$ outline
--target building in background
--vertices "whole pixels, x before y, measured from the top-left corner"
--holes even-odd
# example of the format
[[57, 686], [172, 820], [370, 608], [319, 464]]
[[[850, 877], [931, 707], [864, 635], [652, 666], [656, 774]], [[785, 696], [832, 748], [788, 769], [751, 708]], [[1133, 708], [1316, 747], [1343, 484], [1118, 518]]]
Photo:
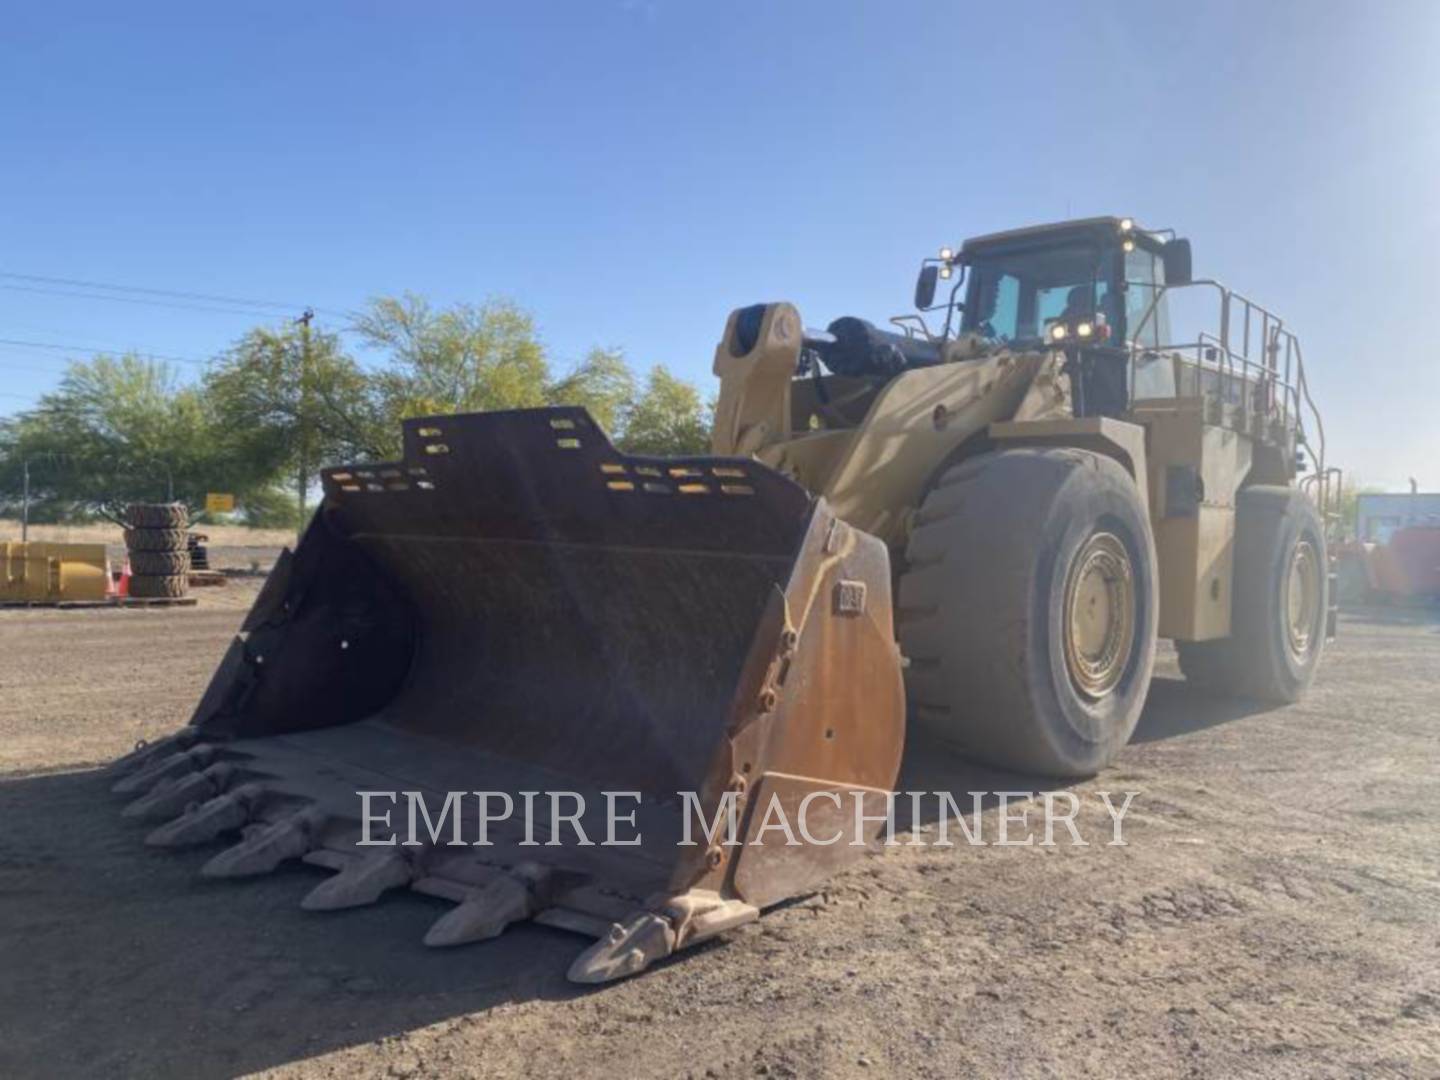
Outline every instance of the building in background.
[[1412, 490], [1408, 493], [1362, 493], [1357, 496], [1357, 540], [1387, 544], [1396, 530], [1409, 526], [1440, 526], [1440, 492], [1426, 493]]

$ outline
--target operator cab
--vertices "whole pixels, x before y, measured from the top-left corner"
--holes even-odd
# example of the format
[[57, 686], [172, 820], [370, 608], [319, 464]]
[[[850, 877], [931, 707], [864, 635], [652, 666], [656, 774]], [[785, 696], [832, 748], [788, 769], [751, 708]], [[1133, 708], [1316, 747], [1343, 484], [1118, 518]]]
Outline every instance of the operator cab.
[[[1190, 282], [1190, 246], [1167, 231], [1140, 230], [1130, 218], [1098, 217], [1000, 232], [967, 240], [958, 253], [948, 248], [922, 264], [914, 303], [921, 312], [944, 312], [943, 329], [934, 334], [919, 315], [890, 320], [905, 332], [883, 330], [855, 316], [836, 319], [824, 331], [807, 330], [796, 378], [796, 423], [817, 413], [827, 426], [854, 426], [883, 385], [906, 371], [1007, 349], [1019, 352], [1063, 348], [1077, 416], [1123, 415], [1132, 398], [1174, 397], [1174, 367], [1145, 356], [1171, 341], [1164, 288]], [[748, 350], [758, 336], [766, 305], [755, 305], [738, 313], [736, 344]], [[972, 340], [960, 354], [946, 348], [956, 334]], [[937, 287], [952, 280], [946, 299], [936, 303]]]
[[[1167, 233], [1138, 229], [1129, 218], [1101, 217], [1007, 231], [967, 240], [958, 254], [946, 249], [923, 265], [916, 291], [916, 306], [923, 311], [946, 311], [941, 340], [948, 338], [959, 314], [958, 331], [1013, 350], [1064, 347], [1080, 415], [1118, 415], [1128, 406], [1127, 365], [1132, 352], [1158, 348], [1170, 339], [1163, 288], [1190, 281], [1190, 244]], [[1164, 379], [1171, 369], [1160, 364], [1137, 367], [1137, 378]], [[937, 284], [956, 277], [945, 302], [933, 302]], [[1163, 396], [1165, 387], [1135, 387], [1140, 396]]]

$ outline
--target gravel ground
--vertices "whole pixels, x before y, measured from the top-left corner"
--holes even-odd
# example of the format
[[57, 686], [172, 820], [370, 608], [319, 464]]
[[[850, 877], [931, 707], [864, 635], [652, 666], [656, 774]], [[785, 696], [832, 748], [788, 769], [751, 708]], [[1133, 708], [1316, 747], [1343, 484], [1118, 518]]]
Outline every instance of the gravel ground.
[[[1075, 788], [1086, 847], [898, 847], [878, 850], [827, 888], [634, 980], [589, 991], [566, 984], [563, 971], [585, 940], [558, 930], [518, 925], [493, 942], [440, 953], [419, 942], [444, 905], [410, 893], [343, 915], [305, 914], [297, 903], [323, 872], [299, 866], [255, 882], [204, 882], [195, 873], [209, 853], [164, 854], [145, 849], [92, 766], [183, 722], [256, 589], [244, 578], [180, 611], [0, 612], [0, 1076], [210, 1077], [269, 1070], [292, 1076], [962, 1076], [1440, 1076], [1440, 811], [1434, 780], [1440, 760], [1440, 622], [1424, 615], [1382, 612], [1347, 617], [1310, 698], [1294, 708], [1263, 712], [1190, 693], [1167, 655], [1135, 743], [1105, 775]], [[1028, 790], [1035, 781], [986, 772], [912, 744], [902, 785], [930, 790]], [[1135, 791], [1122, 847], [1114, 847], [1100, 791]], [[997, 809], [981, 816], [982, 836], [995, 839]], [[919, 837], [934, 837], [933, 813], [917, 822]]]

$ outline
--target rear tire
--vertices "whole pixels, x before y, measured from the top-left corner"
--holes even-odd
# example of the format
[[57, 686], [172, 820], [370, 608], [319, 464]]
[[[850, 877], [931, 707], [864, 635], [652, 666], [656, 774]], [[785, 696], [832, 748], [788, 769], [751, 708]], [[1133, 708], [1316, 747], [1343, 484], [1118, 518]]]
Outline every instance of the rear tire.
[[1328, 566], [1323, 527], [1317, 510], [1301, 492], [1285, 486], [1256, 486], [1239, 491], [1236, 502], [1234, 578], [1230, 637], [1212, 641], [1175, 643], [1181, 669], [1188, 681], [1231, 696], [1275, 703], [1292, 703], [1301, 697], [1313, 679], [1324, 645], [1328, 602]]
[[901, 579], [898, 639], [908, 660], [907, 689], [917, 722], [975, 759], [1026, 772], [1065, 777], [1090, 775], [1109, 763], [1130, 738], [1144, 703], [1153, 667], [1158, 609], [1155, 554], [1148, 519], [1133, 479], [1114, 459], [1082, 450], [1020, 448], [981, 455], [948, 470], [922, 503], [907, 551], [908, 569]]

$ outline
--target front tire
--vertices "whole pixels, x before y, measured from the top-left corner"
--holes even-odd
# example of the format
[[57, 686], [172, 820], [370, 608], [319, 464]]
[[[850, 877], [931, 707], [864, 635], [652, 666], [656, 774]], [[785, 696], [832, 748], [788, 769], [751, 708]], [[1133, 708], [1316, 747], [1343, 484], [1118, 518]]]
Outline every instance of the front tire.
[[1180, 667], [1188, 681], [1227, 695], [1280, 704], [1297, 702], [1312, 681], [1324, 647], [1328, 603], [1328, 564], [1323, 527], [1317, 510], [1300, 491], [1287, 487], [1265, 485], [1242, 489], [1237, 496], [1234, 557], [1234, 581], [1230, 637], [1204, 642], [1176, 642]]
[[906, 684], [917, 722], [977, 760], [1026, 772], [1065, 777], [1090, 775], [1107, 765], [1129, 740], [1143, 707], [1153, 667], [1158, 609], [1156, 558], [1148, 520], [1133, 478], [1112, 458], [1072, 448], [1020, 448], [981, 455], [949, 470], [922, 503], [906, 554], [908, 567], [900, 582], [899, 641], [909, 661]]

